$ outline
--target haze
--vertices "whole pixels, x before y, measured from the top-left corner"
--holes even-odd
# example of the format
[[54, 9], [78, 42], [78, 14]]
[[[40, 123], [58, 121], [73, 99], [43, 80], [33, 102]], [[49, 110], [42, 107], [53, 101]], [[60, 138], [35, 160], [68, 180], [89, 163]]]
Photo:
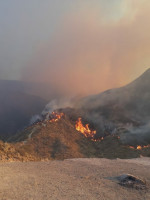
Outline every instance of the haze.
[[109, 88], [122, 86], [136, 78], [146, 70], [150, 65], [150, 33], [149, 35], [150, 27], [149, 23], [150, 17], [150, 1], [146, 0], [82, 0], [47, 0], [43, 1], [37, 0], [8, 0], [6, 1], [0, 1], [0, 24], [1, 28], [0, 35], [0, 79], [14, 80], [18, 80], [30, 82], [45, 83], [56, 90], [69, 94], [82, 94], [86, 95], [100, 92]]

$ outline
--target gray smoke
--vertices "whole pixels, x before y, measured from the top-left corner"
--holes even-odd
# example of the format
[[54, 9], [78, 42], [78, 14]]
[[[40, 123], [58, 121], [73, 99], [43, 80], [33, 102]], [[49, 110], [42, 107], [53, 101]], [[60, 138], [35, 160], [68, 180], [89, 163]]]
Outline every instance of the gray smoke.
[[65, 98], [55, 99], [51, 101], [47, 104], [42, 112], [42, 115], [44, 115], [48, 113], [52, 113], [52, 112], [57, 110], [60, 109], [66, 108], [68, 107], [73, 108], [75, 104], [76, 99], [71, 97], [69, 98]]
[[143, 125], [144, 126], [130, 128], [127, 132], [123, 133], [122, 133], [120, 138], [123, 143], [125, 144], [134, 145], [132, 144], [136, 145], [141, 144], [146, 145], [150, 143], [150, 120], [147, 124]]
[[37, 121], [41, 121], [42, 119], [41, 115], [36, 115], [32, 116], [32, 118], [30, 120], [30, 125], [31, 125], [37, 122]]
[[51, 113], [60, 109], [64, 109], [70, 107], [68, 108], [73, 108], [77, 99], [72, 97], [68, 98], [67, 97], [65, 98], [60, 98], [51, 100], [45, 107], [43, 111], [42, 110], [41, 114], [32, 116], [31, 121], [30, 119], [30, 124], [32, 124], [42, 120], [49, 119], [49, 117], [51, 114]]

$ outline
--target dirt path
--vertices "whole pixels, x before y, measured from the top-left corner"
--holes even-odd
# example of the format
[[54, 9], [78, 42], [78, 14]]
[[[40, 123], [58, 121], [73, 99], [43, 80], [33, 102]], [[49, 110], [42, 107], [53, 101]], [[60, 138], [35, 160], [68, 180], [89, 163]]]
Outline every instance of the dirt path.
[[6, 163], [0, 163], [0, 200], [82, 200], [135, 200], [150, 200], [150, 194], [149, 190], [145, 191], [139, 191], [134, 189], [122, 187], [117, 183], [104, 178], [106, 177], [115, 176], [127, 173], [146, 179], [149, 188], [150, 180], [150, 159], [141, 158], [143, 159], [124, 160], [116, 159], [118, 160], [96, 159], [74, 159], [62, 161], [34, 162], [20, 163], [22, 162]]

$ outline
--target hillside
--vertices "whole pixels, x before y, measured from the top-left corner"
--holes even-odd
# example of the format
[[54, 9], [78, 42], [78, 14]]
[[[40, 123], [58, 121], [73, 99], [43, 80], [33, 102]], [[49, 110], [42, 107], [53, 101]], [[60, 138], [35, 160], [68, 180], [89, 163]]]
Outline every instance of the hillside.
[[[150, 156], [150, 128], [148, 119], [150, 111], [149, 109], [150, 103], [150, 83], [150, 69], [143, 74], [143, 75], [133, 82], [124, 87], [107, 91], [98, 95], [88, 97], [81, 100], [75, 108], [63, 108], [56, 111], [58, 112], [48, 113], [48, 112], [41, 116], [41, 120], [28, 127], [23, 130], [19, 131], [14, 135], [9, 138], [8, 143], [1, 143], [1, 153], [4, 155], [2, 160], [25, 160], [62, 159], [71, 158], [94, 157], [117, 158], [133, 158], [138, 157], [141, 155], [146, 156]], [[32, 113], [34, 107], [37, 112], [35, 104], [32, 109]]]
[[[123, 87], [109, 90], [106, 91], [97, 95], [90, 96], [82, 99], [76, 106], [90, 122], [93, 123], [96, 128], [101, 132], [105, 132], [105, 129], [109, 129], [110, 133], [114, 132], [118, 133], [117, 129], [118, 130], [122, 130], [122, 133], [125, 132], [130, 136], [130, 141], [123, 136], [122, 138], [125, 142], [129, 143], [133, 143], [134, 140], [136, 140], [136, 143], [140, 142], [144, 144], [147, 142], [150, 143], [150, 130], [149, 126], [150, 118], [150, 69], [149, 69], [133, 82]], [[119, 131], [119, 135], [121, 132]]]
[[1, 143], [0, 145], [4, 147], [1, 150], [1, 155], [3, 155], [3, 159], [0, 161], [19, 160], [23, 161], [38, 160], [52, 160], [57, 159], [59, 160], [71, 158], [95, 157], [116, 158], [133, 158], [138, 157], [141, 155], [146, 156], [150, 156], [150, 147], [141, 149], [139, 150], [131, 148], [127, 145], [123, 145], [119, 138], [120, 137], [108, 135], [102, 141], [96, 140], [98, 141], [93, 141], [89, 138], [85, 137], [82, 133], [76, 130], [74, 122], [70, 120], [67, 116], [63, 116], [59, 121], [53, 122], [45, 121], [39, 122], [27, 128], [23, 131], [18, 133], [18, 134], [11, 138], [10, 143], [5, 143], [7, 144]]
[[[123, 87], [109, 90], [105, 91], [102, 93], [84, 98], [80, 103], [79, 101], [79, 106], [82, 106], [85, 110], [89, 110], [94, 111], [97, 109], [101, 109], [102, 107], [106, 108], [108, 105], [108, 111], [110, 108], [116, 110], [124, 111], [123, 113], [124, 115], [128, 114], [129, 116], [133, 116], [137, 119], [138, 119], [142, 120], [144, 116], [144, 120], [148, 120], [150, 116], [150, 69], [147, 70], [147, 71], [134, 81], [127, 85]], [[118, 114], [114, 113], [114, 116]], [[135, 114], [136, 111], [136, 116]]]

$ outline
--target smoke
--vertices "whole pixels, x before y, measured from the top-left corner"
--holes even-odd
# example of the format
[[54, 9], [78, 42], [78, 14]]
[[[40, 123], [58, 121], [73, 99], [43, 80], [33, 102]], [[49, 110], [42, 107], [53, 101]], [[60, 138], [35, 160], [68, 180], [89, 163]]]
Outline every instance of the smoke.
[[91, 125], [92, 123], [95, 130], [95, 127], [97, 131], [97, 135], [95, 136], [100, 137], [105, 136], [107, 135], [105, 134], [110, 135], [116, 134], [116, 128], [117, 126], [111, 121], [107, 119], [102, 115], [98, 112], [94, 111], [95, 112], [87, 112], [84, 116], [88, 122], [90, 122]]
[[52, 112], [57, 110], [60, 109], [66, 108], [69, 107], [69, 108], [73, 108], [75, 103], [75, 99], [71, 98], [61, 98], [59, 99], [55, 99], [51, 101], [47, 104], [42, 112], [42, 115], [46, 115], [48, 113], [52, 113]]
[[31, 125], [37, 122], [37, 121], [41, 121], [42, 119], [43, 118], [39, 115], [35, 115], [31, 117], [33, 118], [30, 119], [30, 125]]
[[150, 31], [149, 21], [150, 17], [149, 11], [150, 7], [150, 2], [148, 1], [130, 0], [132, 1], [122, 1], [119, 8], [117, 6], [115, 11], [124, 10], [114, 18], [110, 16], [107, 20], [108, 12], [104, 14], [103, 7], [95, 1], [91, 3], [84, 1], [80, 4], [80, 9], [75, 7], [74, 11], [71, 10], [63, 17], [61, 22], [55, 31], [55, 35], [45, 45], [43, 44], [39, 50], [38, 48], [38, 53], [33, 56], [30, 63], [27, 67], [23, 69], [23, 79], [38, 82], [44, 82], [50, 85], [51, 87], [70, 95], [79, 94], [87, 95], [90, 94], [97, 93], [109, 88], [122, 86], [132, 80], [146, 69], [150, 63], [149, 55], [150, 51], [149, 45], [150, 37], [149, 31]]
[[56, 113], [59, 109], [74, 108], [75, 106], [77, 100], [78, 102], [78, 98], [77, 97], [75, 98], [71, 97], [69, 98], [59, 98], [51, 100], [45, 107], [43, 111], [42, 110], [41, 114], [32, 116], [31, 121], [30, 119], [30, 124], [32, 124], [42, 120], [49, 119], [49, 117], [51, 114], [51, 113], [55, 111]]
[[148, 123], [142, 126], [137, 128], [136, 126], [136, 128], [134, 127], [130, 128], [127, 132], [123, 133], [122, 133], [120, 138], [121, 140], [124, 144], [135, 145], [142, 144], [146, 145], [150, 143], [150, 122], [148, 122]]

